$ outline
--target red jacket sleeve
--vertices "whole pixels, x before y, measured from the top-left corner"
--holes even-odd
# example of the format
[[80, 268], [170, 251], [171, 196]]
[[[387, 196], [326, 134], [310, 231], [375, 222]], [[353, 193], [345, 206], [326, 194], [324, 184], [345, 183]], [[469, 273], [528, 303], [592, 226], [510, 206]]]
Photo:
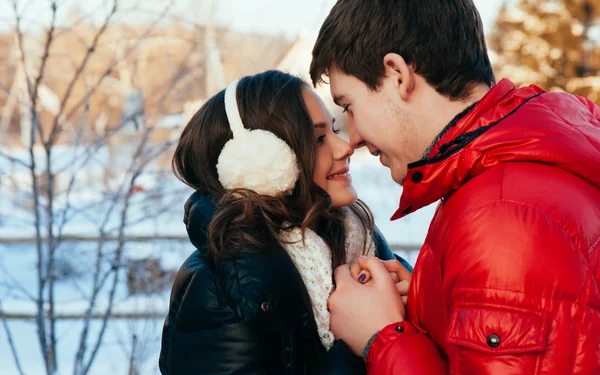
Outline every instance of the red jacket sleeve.
[[431, 339], [408, 322], [404, 321], [399, 323], [387, 326], [378, 334], [371, 346], [367, 356], [367, 365], [368, 375], [406, 374], [415, 375], [440, 375], [450, 374], [446, 365]]

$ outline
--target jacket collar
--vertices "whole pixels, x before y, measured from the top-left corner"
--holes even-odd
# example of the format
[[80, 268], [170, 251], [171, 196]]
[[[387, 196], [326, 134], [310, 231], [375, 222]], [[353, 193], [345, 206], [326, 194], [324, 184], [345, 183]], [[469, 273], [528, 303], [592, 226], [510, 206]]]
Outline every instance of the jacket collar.
[[511, 81], [504, 79], [491, 89], [474, 108], [456, 121], [432, 148], [427, 157], [409, 165], [398, 210], [391, 219], [398, 219], [451, 194], [470, 179], [503, 162], [514, 161], [540, 162], [557, 166], [580, 176], [600, 188], [600, 174], [592, 171], [600, 171], [600, 121], [581, 100], [574, 96], [562, 93], [547, 93], [536, 85], [517, 89]]

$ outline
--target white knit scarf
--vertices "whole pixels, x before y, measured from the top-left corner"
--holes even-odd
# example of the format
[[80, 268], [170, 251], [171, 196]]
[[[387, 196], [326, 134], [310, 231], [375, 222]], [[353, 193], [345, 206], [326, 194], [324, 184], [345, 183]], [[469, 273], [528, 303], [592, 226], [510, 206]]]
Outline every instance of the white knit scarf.
[[[290, 244], [282, 243], [282, 245], [293, 261], [301, 276], [309, 294], [320, 339], [324, 347], [328, 350], [333, 346], [334, 336], [330, 329], [330, 314], [327, 307], [327, 302], [330, 294], [333, 289], [333, 275], [331, 250], [320, 236], [310, 229], [306, 230], [304, 244], [302, 240], [302, 230], [296, 227], [281, 233], [281, 238]], [[359, 218], [348, 209], [345, 220], [346, 234], [346, 263], [354, 263], [359, 256], [363, 254], [363, 230]], [[375, 248], [372, 233], [367, 234], [367, 256], [374, 256]]]

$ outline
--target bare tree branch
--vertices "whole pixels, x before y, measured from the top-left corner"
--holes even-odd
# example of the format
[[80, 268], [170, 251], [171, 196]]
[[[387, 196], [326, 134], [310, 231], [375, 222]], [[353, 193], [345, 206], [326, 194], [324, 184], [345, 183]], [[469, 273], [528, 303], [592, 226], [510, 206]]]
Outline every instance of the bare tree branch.
[[[36, 129], [39, 125], [36, 109], [37, 97], [38, 99], [37, 86], [34, 90], [28, 71], [26, 60], [26, 52], [24, 46], [23, 32], [21, 26], [21, 18], [17, 4], [17, 0], [13, 0], [13, 8], [15, 13], [16, 21], [15, 33], [17, 38], [17, 43], [20, 53], [20, 57], [29, 95], [31, 102], [31, 122], [29, 151], [31, 160], [30, 169], [32, 180], [34, 199], [35, 229], [36, 233], [36, 246], [38, 261], [37, 267], [38, 277], [37, 317], [36, 322], [38, 330], [38, 337], [45, 362], [47, 374], [51, 375], [55, 369], [52, 352], [48, 344], [48, 339], [46, 335], [46, 326], [43, 297], [46, 284], [46, 278], [44, 272], [44, 255], [42, 249], [40, 206], [39, 197], [39, 189], [36, 170], [36, 161], [34, 150]], [[47, 40], [47, 44], [52, 42], [52, 35], [49, 31]], [[43, 74], [43, 69], [41, 69], [36, 82], [40, 81]], [[54, 30], [55, 8], [54, 9], [53, 22], [50, 30]], [[45, 66], [44, 60], [41, 65]], [[49, 49], [49, 46], [43, 49]]]
[[102, 326], [95, 345], [90, 356], [84, 371], [82, 375], [86, 375], [91, 367], [101, 345], [108, 322], [112, 312], [115, 295], [119, 279], [119, 269], [115, 266], [121, 264], [121, 260], [126, 241], [125, 236], [125, 232], [130, 202], [133, 192], [132, 187], [135, 186], [137, 178], [140, 176], [145, 166], [144, 164], [140, 165], [138, 164], [140, 156], [142, 155], [148, 141], [149, 141], [151, 132], [146, 130], [133, 158], [130, 169], [135, 168], [129, 181], [125, 186], [126, 194], [120, 217], [120, 225], [118, 237], [118, 245], [113, 260], [113, 268], [116, 268], [113, 276], [113, 280], [109, 294], [108, 306], [102, 320]]
[[129, 368], [128, 375], [138, 375], [137, 366], [136, 356], [137, 346], [137, 335], [133, 333], [132, 338], [132, 345], [129, 363]]
[[[53, 195], [53, 183], [54, 177], [52, 174], [50, 153], [48, 148], [46, 148], [47, 184], [48, 199], [47, 214], [49, 222], [48, 227], [48, 255], [44, 277], [40, 275], [40, 279], [45, 279], [42, 287], [48, 281], [48, 302], [49, 306], [48, 317], [50, 331], [45, 343], [50, 345], [46, 349], [46, 366], [48, 375], [54, 375], [58, 367], [57, 359], [56, 326], [54, 307], [55, 302], [54, 297], [54, 278], [53, 269], [54, 259], [53, 255], [52, 226], [53, 215], [52, 211]], [[53, 40], [55, 28], [57, 7], [56, 1], [51, 1], [52, 18], [51, 23], [44, 46], [40, 69], [31, 94], [32, 106], [32, 126], [30, 147], [32, 158], [32, 177], [37, 179], [37, 174], [35, 170], [35, 158], [33, 150], [35, 143], [35, 128], [38, 128], [41, 140], [44, 141], [43, 136], [43, 131], [37, 113], [37, 103], [39, 86], [43, 78], [46, 66], [49, 56], [49, 51]], [[36, 212], [39, 212], [39, 201], [36, 197]], [[41, 295], [43, 294], [43, 287], [41, 289]], [[40, 296], [40, 300], [44, 299]]]
[[15, 16], [16, 23], [15, 26], [15, 32], [17, 40], [17, 44], [20, 54], [20, 58], [23, 68], [29, 95], [32, 96], [33, 90], [31, 79], [30, 79], [25, 58], [24, 40], [23, 33], [21, 26], [22, 16], [18, 9], [18, 0], [12, 0], [13, 9]]
[[19, 357], [13, 339], [12, 333], [8, 325], [4, 311], [2, 305], [2, 300], [0, 300], [0, 318], [2, 321], [3, 326], [6, 333], [6, 337], [10, 347], [11, 351], [17, 370], [20, 375], [25, 375], [24, 371], [23, 371]]
[[[93, 289], [86, 315], [84, 322], [84, 327], [81, 334], [79, 348], [76, 355], [74, 375], [85, 374], [93, 361], [97, 350], [93, 352], [89, 360], [89, 365], [84, 367], [84, 358], [86, 351], [86, 346], [90, 323], [92, 318], [98, 296], [108, 278], [112, 272], [118, 275], [118, 268], [115, 264], [119, 262], [113, 262], [113, 266], [101, 278], [102, 268], [102, 264], [104, 256], [103, 249], [105, 243], [106, 233], [105, 229], [120, 198], [119, 194], [115, 194], [112, 199], [100, 229], [100, 237], [98, 241], [95, 264], [95, 268], [92, 285]], [[109, 300], [109, 310], [111, 310], [114, 297], [113, 294]], [[129, 187], [126, 191], [131, 191]], [[101, 340], [100, 338], [98, 345]], [[120, 256], [118, 260], [120, 261]]]
[[[74, 374], [78, 375], [87, 373], [96, 356], [97, 349], [93, 351], [88, 361], [88, 365], [83, 367], [86, 350], [86, 345], [89, 332], [89, 328], [97, 300], [99, 294], [111, 273], [115, 273], [115, 279], [118, 280], [118, 274], [119, 268], [115, 265], [120, 262], [120, 255], [117, 262], [113, 262], [113, 267], [101, 277], [104, 254], [103, 250], [106, 236], [106, 228], [112, 215], [113, 210], [116, 208], [120, 198], [120, 194], [115, 194], [111, 199], [110, 204], [100, 228], [100, 235], [97, 248], [94, 273], [92, 285], [92, 293], [89, 305], [85, 315], [84, 326], [80, 338], [79, 347], [76, 356]], [[126, 207], [131, 195], [131, 185], [126, 189], [125, 202]], [[108, 310], [111, 311], [114, 298], [114, 291], [111, 290]], [[97, 345], [100, 345], [104, 330], [102, 330]], [[134, 157], [131, 166], [135, 165], [137, 157]], [[105, 316], [105, 320], [108, 320], [110, 314]], [[144, 142], [139, 146], [143, 149]], [[137, 153], [141, 153], [140, 148]]]
[[[76, 33], [76, 30], [86, 21], [90, 21], [90, 19], [98, 14], [100, 10], [108, 4], [101, 2], [97, 6], [93, 8], [86, 14], [76, 20], [71, 24], [70, 24], [68, 28], [64, 28], [57, 33], [56, 36], [60, 36], [66, 33]], [[83, 39], [78, 37], [78, 39], [83, 40]]]
[[92, 43], [87, 49], [86, 54], [72, 78], [61, 100], [59, 110], [54, 119], [48, 139], [49, 144], [54, 144], [55, 139], [60, 130], [59, 122], [65, 109], [66, 105], [70, 98], [76, 83], [89, 62], [90, 58], [97, 48], [100, 39], [107, 29], [110, 21], [117, 11], [117, 0], [113, 0], [113, 5], [111, 11], [105, 20], [103, 24], [94, 37]]
[[0, 157], [4, 158], [8, 160], [13, 163], [17, 164], [24, 167], [28, 169], [31, 168], [30, 164], [28, 164], [25, 162], [21, 160], [8, 155], [1, 150], [0, 151]]
[[[100, 76], [96, 82], [89, 91], [87, 95], [92, 95], [101, 87], [101, 83], [105, 80], [104, 79], [110, 75], [118, 64], [120, 62], [127, 58], [138, 47], [139, 43], [137, 45], [128, 49], [123, 55], [121, 60], [115, 59], [105, 70]], [[151, 35], [157, 24], [165, 16], [168, 11], [172, 6], [174, 1], [170, 0], [169, 4], [168, 4], [154, 22], [138, 39], [139, 42], [143, 41]], [[64, 121], [67, 122], [78, 112], [81, 106], [85, 101], [85, 99], [81, 99], [78, 103], [74, 105], [68, 113], [64, 117]]]
[[[67, 204], [65, 208], [62, 213], [63, 220], [60, 226], [58, 238], [58, 243], [61, 240], [64, 227], [66, 224], [67, 213], [68, 213], [70, 206], [70, 202], [69, 198], [75, 181], [75, 172], [73, 172], [69, 184], [67, 191]], [[173, 77], [173, 85], [171, 85], [169, 90], [163, 95], [165, 99], [170, 93], [176, 85], [177, 80], [183, 77], [183, 73], [185, 72], [185, 63], [183, 63], [181, 67]], [[78, 169], [80, 169], [84, 167], [94, 154], [94, 151], [97, 151], [100, 147], [95, 150], [93, 148], [89, 148], [90, 151], [84, 161]], [[166, 147], [163, 147], [153, 156], [150, 157], [153, 158], [157, 156], [172, 146], [170, 142]], [[124, 125], [127, 121], [122, 121], [120, 128]], [[98, 142], [99, 145], [102, 146], [105, 142]], [[135, 119], [135, 113], [132, 117], [132, 119]], [[113, 134], [117, 132], [120, 129], [117, 129]], [[89, 97], [89, 90], [87, 96], [85, 97]], [[112, 68], [106, 71], [109, 72]], [[165, 14], [166, 10], [162, 13]], [[162, 105], [163, 101], [160, 101]], [[78, 134], [82, 134], [79, 131]], [[163, 16], [161, 15], [159, 18]], [[78, 139], [79, 142], [79, 136]]]

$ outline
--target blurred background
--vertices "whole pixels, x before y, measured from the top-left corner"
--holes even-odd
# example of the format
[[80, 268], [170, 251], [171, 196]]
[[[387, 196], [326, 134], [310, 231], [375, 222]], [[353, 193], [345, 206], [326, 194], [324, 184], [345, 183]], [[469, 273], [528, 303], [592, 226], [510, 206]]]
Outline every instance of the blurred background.
[[[192, 251], [182, 221], [184, 203], [191, 191], [171, 175], [170, 161], [178, 136], [192, 114], [208, 99], [233, 79], [270, 69], [280, 69], [306, 78], [316, 34], [335, 0], [87, 0], [0, 0], [0, 374], [158, 374], [157, 363], [162, 323], [167, 311], [171, 280], [180, 265]], [[600, 104], [600, 3], [596, 0], [475, 0], [482, 16], [497, 78], [508, 77], [518, 85], [537, 84], [548, 90], [562, 90], [582, 95]], [[360, 197], [368, 203], [393, 249], [414, 263], [435, 209], [432, 205], [395, 223], [388, 222], [399, 201], [401, 188], [392, 182], [389, 171], [364, 151], [353, 156], [351, 172]], [[344, 115], [332, 103], [327, 85], [316, 90], [342, 124]]]

